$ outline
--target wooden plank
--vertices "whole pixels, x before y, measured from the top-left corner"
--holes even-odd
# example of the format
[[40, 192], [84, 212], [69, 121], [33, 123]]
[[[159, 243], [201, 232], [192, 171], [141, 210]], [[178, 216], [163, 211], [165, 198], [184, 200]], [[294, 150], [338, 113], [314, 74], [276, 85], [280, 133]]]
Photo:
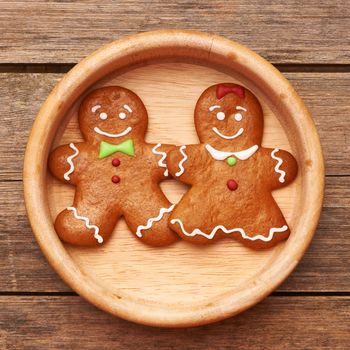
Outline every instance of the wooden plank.
[[348, 97], [350, 90], [350, 73], [285, 73], [284, 75], [289, 79], [311, 112], [319, 134], [323, 150], [327, 175], [350, 175], [350, 165], [347, 161], [350, 157], [350, 120], [349, 115], [350, 105], [350, 101]]
[[0, 113], [2, 117], [2, 121], [0, 127], [0, 159], [1, 163], [0, 170], [0, 179], [15, 179], [20, 180], [22, 177], [23, 161], [23, 157], [28, 136], [30, 132], [33, 121], [42, 104], [52, 89], [62, 76], [59, 74], [10, 74], [0, 74], [0, 94], [2, 97], [2, 102], [0, 105]]
[[[348, 116], [350, 101], [344, 91], [349, 91], [350, 81], [350, 73], [286, 73], [287, 78], [294, 84], [313, 114], [322, 141], [326, 163], [326, 174], [331, 175], [350, 175], [350, 137], [350, 120]], [[33, 120], [40, 107], [53, 87], [62, 76], [61, 74], [47, 74], [33, 73], [29, 74], [4, 73], [0, 75], [0, 95], [2, 99], [0, 106], [0, 112], [3, 118], [0, 128], [0, 158], [1, 162], [0, 173], [0, 179], [11, 180], [19, 180], [22, 176], [23, 155], [27, 139]]]
[[[349, 213], [350, 199], [350, 177], [328, 177], [327, 181], [325, 203], [318, 230], [310, 248], [295, 271], [278, 290], [283, 291], [335, 292], [337, 291], [350, 292], [350, 276], [349, 272], [350, 250], [350, 243], [347, 237], [350, 229]], [[26, 217], [22, 195], [22, 182], [0, 182], [0, 191], [1, 195], [0, 208], [1, 217], [0, 224], [0, 291], [23, 292], [27, 291], [36, 292], [53, 292], [70, 290], [60, 279], [50, 267], [41, 253], [32, 233]]]
[[0, 254], [0, 291], [43, 291], [47, 292], [58, 291], [70, 291], [70, 289], [56, 274], [52, 269], [42, 254], [36, 242], [27, 219], [24, 205], [23, 192], [23, 185], [20, 180], [15, 182], [0, 182]]
[[270, 297], [260, 304], [240, 315], [215, 324], [188, 329], [163, 329], [147, 327], [131, 323], [112, 316], [97, 309], [75, 296], [55, 297], [11, 297], [1, 296], [0, 301], [0, 348], [5, 349], [59, 349], [63, 348], [74, 349], [95, 349], [99, 348], [108, 349], [175, 349], [249, 349], [253, 350], [264, 349], [345, 349], [350, 341], [350, 297]]
[[128, 0], [118, 4], [114, 2], [103, 2], [96, 0], [83, 2], [39, 1], [1, 1], [0, 6], [0, 63], [72, 63], [76, 62], [103, 44], [127, 35], [146, 31], [166, 28], [173, 29], [190, 29], [211, 32], [233, 39], [249, 47], [274, 63], [349, 63], [350, 41], [346, 40], [349, 30], [350, 3], [339, 0], [320, 2], [316, 0], [305, 1], [297, 0], [280, 3], [276, 2], [251, 0], [242, 2], [238, 0], [190, 1], [185, 0], [167, 1]]
[[350, 244], [346, 242], [350, 231], [350, 177], [344, 177], [336, 178], [332, 177], [326, 179], [326, 188], [324, 205], [317, 231], [309, 249], [296, 269], [286, 281], [280, 286], [278, 290], [283, 291], [333, 291], [350, 291]]

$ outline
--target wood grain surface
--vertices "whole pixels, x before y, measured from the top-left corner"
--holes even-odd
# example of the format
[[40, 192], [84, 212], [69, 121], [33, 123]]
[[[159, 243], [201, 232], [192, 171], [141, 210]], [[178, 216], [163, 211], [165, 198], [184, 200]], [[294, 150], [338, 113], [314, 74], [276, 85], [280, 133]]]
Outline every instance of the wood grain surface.
[[[84, 2], [64, 1], [0, 1], [0, 165], [0, 349], [114, 349], [127, 349], [141, 347], [145, 349], [214, 349], [348, 349], [350, 341], [350, 251], [349, 245], [350, 223], [350, 117], [350, 42], [348, 38], [350, 27], [350, 3], [342, 1], [304, 1], [272, 2], [264, 0], [230, 1], [138, 1], [130, 0], [122, 2], [89, 0]], [[62, 75], [52, 72], [63, 72], [99, 46], [126, 35], [161, 28], [182, 28], [202, 30], [225, 36], [248, 46], [281, 68], [303, 98], [312, 113], [320, 135], [325, 155], [327, 174], [325, 204], [317, 232], [310, 248], [294, 272], [276, 293], [252, 309], [236, 317], [208, 326], [182, 330], [149, 328], [133, 324], [103, 313], [74, 294], [48, 265], [36, 243], [26, 217], [23, 201], [21, 176], [24, 149], [31, 126], [39, 107]]]
[[[278, 290], [292, 292], [350, 292], [350, 276], [349, 272], [350, 250], [350, 244], [346, 237], [349, 233], [350, 221], [344, 219], [348, 217], [350, 202], [350, 177], [327, 177], [324, 207], [318, 230], [309, 250], [296, 270]], [[15, 292], [64, 292], [70, 290], [49, 266], [36, 243], [27, 220], [23, 202], [22, 189], [22, 183], [18, 181], [0, 182], [0, 191], [2, 199], [0, 203], [0, 213], [7, 212], [8, 217], [0, 225], [0, 272], [0, 284], [2, 291]]]
[[95, 0], [82, 2], [66, 1], [0, 1], [0, 32], [2, 36], [0, 43], [0, 63], [75, 63], [100, 46], [126, 35], [157, 29], [191, 29], [218, 34], [239, 42], [254, 50], [273, 63], [320, 64], [343, 64], [349, 62], [350, 44], [348, 37], [348, 24], [350, 13], [350, 3], [346, 1], [295, 0], [284, 2], [273, 2], [266, 0], [252, 0], [248, 1], [232, 0], [193, 1], [183, 0], [172, 1], [154, 0], [129, 0], [120, 2]]
[[[50, 95], [37, 116], [27, 144], [24, 167], [24, 191], [27, 213], [37, 240], [47, 259], [68, 285], [96, 306], [115, 315], [132, 321], [155, 326], [180, 327], [201, 325], [229, 317], [250, 308], [278, 287], [291, 273], [304, 254], [315, 233], [321, 212], [324, 194], [324, 161], [318, 134], [311, 116], [300, 98], [286, 79], [269, 63], [253, 52], [225, 38], [197, 32], [164, 30], [140, 34], [113, 43], [93, 54], [79, 64], [61, 80]], [[287, 241], [273, 248], [262, 251], [253, 251], [233, 240], [219, 242], [201, 249], [182, 240], [165, 250], [151, 248], [137, 242], [122, 220], [118, 221], [111, 239], [100, 249], [91, 249], [62, 245], [51, 223], [60, 211], [72, 204], [74, 190], [47, 177], [47, 156], [52, 145], [80, 140], [81, 136], [77, 121], [77, 111], [84, 94], [97, 87], [119, 84], [137, 93], [143, 101], [149, 113], [149, 122], [146, 141], [179, 144], [198, 142], [198, 137], [193, 126], [193, 113], [196, 99], [208, 86], [226, 81], [237, 81], [249, 88], [259, 99], [264, 112], [263, 146], [292, 150], [299, 164], [298, 176], [290, 186], [273, 192], [273, 196], [284, 214], [292, 233]], [[177, 203], [187, 188], [173, 180], [164, 183], [165, 193], [171, 202]], [[199, 65], [198, 60], [205, 60], [206, 66]], [[186, 62], [180, 61], [176, 57], [186, 57]]]
[[316, 349], [345, 350], [348, 344], [350, 328], [348, 320], [350, 309], [350, 297], [303, 297], [277, 296], [271, 297], [241, 315], [212, 325], [188, 329], [158, 329], [137, 325], [111, 316], [86, 303], [79, 298], [70, 296], [58, 297], [41, 297], [18, 296], [14, 297], [0, 297], [0, 347], [6, 349], [111, 349], [239, 349]]
[[[306, 103], [312, 114], [322, 141], [325, 158], [327, 175], [350, 175], [350, 149], [350, 141], [349, 104], [348, 91], [350, 94], [350, 73], [285, 73], [286, 77], [290, 80]], [[32, 123], [40, 107], [53, 87], [61, 78], [63, 74], [41, 73], [0, 73], [0, 93], [1, 99], [0, 110], [3, 120], [0, 126], [0, 158], [2, 165], [0, 169], [0, 179], [9, 180], [18, 180], [22, 179], [23, 157], [25, 147]]]

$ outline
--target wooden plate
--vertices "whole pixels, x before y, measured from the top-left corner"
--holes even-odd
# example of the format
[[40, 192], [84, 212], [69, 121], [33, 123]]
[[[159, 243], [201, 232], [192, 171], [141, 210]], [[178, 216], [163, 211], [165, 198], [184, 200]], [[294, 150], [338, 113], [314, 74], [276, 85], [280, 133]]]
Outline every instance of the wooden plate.
[[[300, 98], [286, 79], [271, 65], [258, 55], [232, 41], [212, 35], [188, 31], [157, 31], [128, 37], [110, 44], [97, 51], [73, 68], [54, 89], [42, 107], [35, 121], [27, 146], [24, 171], [25, 200], [29, 218], [38, 243], [52, 266], [69, 285], [82, 296], [100, 308], [123, 318], [144, 324], [160, 326], [191, 326], [209, 323], [237, 314], [263, 299], [287, 277], [300, 260], [312, 238], [320, 215], [324, 188], [324, 165], [319, 139], [312, 119]], [[262, 103], [265, 115], [263, 146], [288, 149], [296, 156], [299, 166], [298, 178], [289, 186], [273, 193], [293, 232], [287, 241], [270, 250], [254, 251], [246, 248], [234, 240], [224, 239], [211, 246], [198, 247], [182, 241], [168, 248], [151, 248], [142, 244], [128, 230], [123, 220], [118, 223], [111, 239], [100, 248], [78, 248], [63, 244], [56, 235], [53, 224], [56, 214], [72, 203], [74, 188], [52, 178], [47, 170], [47, 158], [50, 150], [60, 144], [82, 140], [77, 123], [77, 108], [83, 95], [98, 86], [117, 84], [133, 90], [143, 99], [149, 113], [148, 141], [181, 144], [198, 143], [193, 121], [193, 112], [196, 101], [206, 87], [219, 82], [238, 82], [253, 91]], [[161, 185], [171, 201], [177, 202], [187, 188], [171, 179]]]

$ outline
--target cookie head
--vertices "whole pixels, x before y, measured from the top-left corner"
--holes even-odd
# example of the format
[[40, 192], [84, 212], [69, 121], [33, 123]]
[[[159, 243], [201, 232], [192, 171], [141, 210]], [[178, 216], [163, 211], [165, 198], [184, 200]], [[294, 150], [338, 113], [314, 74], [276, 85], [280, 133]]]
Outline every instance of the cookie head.
[[112, 142], [112, 140], [118, 141], [128, 138], [144, 138], [147, 128], [148, 118], [146, 109], [140, 98], [134, 93], [128, 89], [116, 86], [110, 86], [97, 89], [93, 91], [85, 97], [79, 108], [79, 123], [81, 131], [85, 139], [89, 142], [98, 142], [103, 141]]
[[256, 145], [260, 145], [262, 140], [263, 128], [263, 114], [261, 106], [256, 97], [247, 89], [239, 85], [231, 83], [213, 85], [204, 91], [198, 100], [195, 109], [195, 125], [201, 143], [208, 143], [214, 147], [224, 150], [237, 151]]

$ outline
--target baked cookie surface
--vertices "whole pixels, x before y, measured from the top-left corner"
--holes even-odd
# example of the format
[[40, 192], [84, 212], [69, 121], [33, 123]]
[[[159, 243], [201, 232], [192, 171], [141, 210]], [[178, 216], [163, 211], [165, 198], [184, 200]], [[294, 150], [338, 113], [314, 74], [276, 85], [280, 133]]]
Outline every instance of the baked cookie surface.
[[177, 240], [177, 235], [168, 228], [168, 216], [174, 206], [169, 202], [159, 187], [160, 182], [168, 178], [168, 171], [165, 161], [167, 154], [174, 146], [161, 144], [147, 144], [144, 139], [147, 130], [148, 118], [146, 109], [140, 98], [130, 90], [115, 85], [95, 90], [86, 96], [80, 106], [78, 116], [80, 129], [84, 138], [85, 142], [63, 145], [54, 150], [49, 157], [49, 167], [53, 175], [62, 181], [76, 186], [74, 202], [57, 216], [55, 223], [56, 232], [63, 241], [77, 245], [93, 246], [101, 243], [110, 236], [119, 218], [123, 215], [129, 228], [141, 241], [154, 246], [162, 246], [170, 244]]
[[261, 147], [264, 120], [261, 105], [255, 96], [245, 88], [236, 84], [227, 83], [214, 85], [204, 91], [197, 102], [194, 114], [195, 126], [201, 144], [183, 146], [171, 151], [167, 159], [168, 168], [174, 178], [192, 186], [176, 206], [171, 214], [169, 224], [183, 239], [196, 243], [209, 243], [223, 237], [231, 237], [254, 249], [268, 248], [289, 237], [290, 230], [280, 209], [272, 196], [271, 191], [288, 185], [297, 176], [297, 164], [295, 158], [288, 152], [277, 148], [273, 149]]

